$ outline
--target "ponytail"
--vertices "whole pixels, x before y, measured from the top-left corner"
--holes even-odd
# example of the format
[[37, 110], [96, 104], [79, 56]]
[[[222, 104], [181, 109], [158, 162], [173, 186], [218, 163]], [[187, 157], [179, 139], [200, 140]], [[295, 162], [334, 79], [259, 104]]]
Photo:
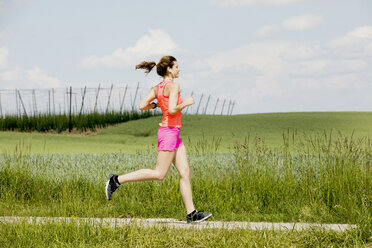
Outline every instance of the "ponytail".
[[150, 73], [152, 69], [156, 66], [156, 62], [149, 62], [143, 61], [143, 62], [137, 65], [136, 64], [136, 69], [143, 69], [147, 70], [145, 72], [146, 74]]
[[143, 69], [147, 70], [145, 72], [146, 74], [150, 73], [152, 69], [156, 66], [157, 66], [157, 74], [163, 77], [167, 74], [167, 69], [168, 67], [172, 68], [176, 59], [172, 56], [163, 56], [160, 60], [158, 64], [155, 62], [154, 61], [150, 62], [143, 61], [143, 62], [137, 65], [136, 64], [136, 69]]

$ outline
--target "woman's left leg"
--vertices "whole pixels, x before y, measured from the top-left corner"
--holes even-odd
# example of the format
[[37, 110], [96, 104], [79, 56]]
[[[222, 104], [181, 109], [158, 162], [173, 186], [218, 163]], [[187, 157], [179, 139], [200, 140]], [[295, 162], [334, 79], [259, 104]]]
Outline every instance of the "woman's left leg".
[[178, 171], [180, 176], [180, 189], [181, 195], [183, 199], [187, 213], [188, 214], [194, 211], [195, 209], [192, 198], [192, 192], [190, 180], [190, 170], [187, 158], [186, 150], [184, 145], [181, 145], [177, 150], [174, 159], [173, 163]]

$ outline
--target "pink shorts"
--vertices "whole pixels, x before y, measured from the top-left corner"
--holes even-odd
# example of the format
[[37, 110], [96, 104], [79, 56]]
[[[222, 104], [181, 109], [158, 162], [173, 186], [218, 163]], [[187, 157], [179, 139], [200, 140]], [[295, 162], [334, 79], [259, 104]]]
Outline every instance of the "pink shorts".
[[160, 127], [158, 131], [158, 151], [173, 151], [175, 152], [183, 143], [181, 139], [179, 138], [180, 128], [172, 127]]

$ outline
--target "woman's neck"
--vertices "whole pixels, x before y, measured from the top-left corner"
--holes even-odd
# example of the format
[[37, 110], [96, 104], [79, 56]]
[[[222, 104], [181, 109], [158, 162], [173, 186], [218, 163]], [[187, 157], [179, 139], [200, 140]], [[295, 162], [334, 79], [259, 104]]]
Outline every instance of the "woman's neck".
[[169, 81], [173, 82], [174, 78], [169, 76], [165, 76], [163, 81], [166, 82], [164, 81]]

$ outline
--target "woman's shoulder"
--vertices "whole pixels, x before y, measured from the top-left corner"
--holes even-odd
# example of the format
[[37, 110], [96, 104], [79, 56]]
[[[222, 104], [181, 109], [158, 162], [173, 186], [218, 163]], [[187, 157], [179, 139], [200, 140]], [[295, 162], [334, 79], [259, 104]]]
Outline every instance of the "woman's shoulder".
[[166, 87], [170, 90], [180, 90], [180, 85], [178, 83], [174, 82], [170, 83], [167, 83]]
[[154, 92], [156, 98], [157, 95], [158, 85], [155, 86], [154, 85], [151, 89], [152, 92]]

